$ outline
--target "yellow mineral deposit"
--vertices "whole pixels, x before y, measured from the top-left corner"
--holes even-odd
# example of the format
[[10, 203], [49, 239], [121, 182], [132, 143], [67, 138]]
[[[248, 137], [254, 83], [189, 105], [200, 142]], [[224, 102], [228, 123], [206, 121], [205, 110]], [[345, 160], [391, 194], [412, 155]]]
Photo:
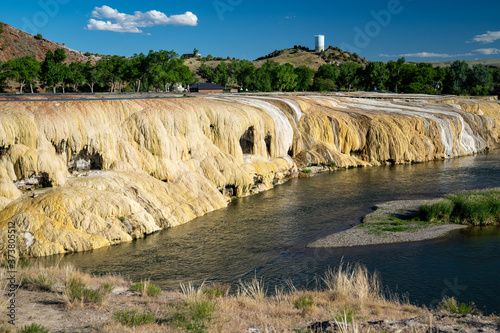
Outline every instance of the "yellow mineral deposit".
[[215, 95], [202, 98], [123, 100], [45, 101], [0, 102], [0, 253], [6, 254], [9, 222], [15, 222], [20, 256], [42, 256], [60, 253], [89, 250], [139, 238], [162, 229], [185, 223], [206, 213], [226, 206], [232, 196], [243, 196], [269, 189], [300, 169], [309, 165], [335, 165], [343, 167], [420, 162], [472, 154], [497, 146], [500, 141], [500, 105], [499, 101], [461, 98], [382, 99], [333, 96], [244, 96]]

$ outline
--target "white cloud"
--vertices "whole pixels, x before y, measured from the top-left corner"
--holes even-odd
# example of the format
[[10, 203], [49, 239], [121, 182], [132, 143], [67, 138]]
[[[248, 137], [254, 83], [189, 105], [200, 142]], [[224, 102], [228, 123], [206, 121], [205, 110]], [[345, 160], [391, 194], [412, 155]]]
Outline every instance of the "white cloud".
[[487, 34], [477, 35], [472, 39], [473, 40], [467, 43], [469, 43], [476, 42], [485, 44], [495, 42], [493, 41], [500, 40], [500, 31], [487, 31]]
[[448, 54], [443, 54], [428, 52], [421, 52], [417, 53], [411, 53], [396, 55], [380, 54], [380, 56], [387, 57], [409, 57], [430, 58], [450, 58], [467, 56], [471, 56], [472, 54], [473, 53], [461, 54], [452, 55]]
[[97, 30], [117, 32], [138, 33], [144, 32], [140, 28], [162, 25], [189, 26], [197, 26], [198, 22], [198, 19], [196, 15], [189, 11], [180, 15], [171, 15], [170, 17], [160, 11], [154, 10], [144, 12], [136, 11], [133, 15], [121, 13], [117, 10], [105, 5], [101, 7], [95, 7], [91, 14], [93, 18], [88, 21], [87, 28], [89, 30]]
[[492, 48], [484, 48], [480, 49], [477, 49], [473, 51], [484, 55], [491, 55], [500, 54], [500, 49]]

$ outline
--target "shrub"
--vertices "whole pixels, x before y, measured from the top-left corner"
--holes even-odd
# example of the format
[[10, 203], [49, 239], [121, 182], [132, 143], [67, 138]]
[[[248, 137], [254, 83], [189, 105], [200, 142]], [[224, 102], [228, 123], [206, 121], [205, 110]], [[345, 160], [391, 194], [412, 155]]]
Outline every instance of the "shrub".
[[32, 325], [26, 325], [21, 328], [16, 332], [20, 333], [47, 333], [51, 332], [45, 327], [41, 325], [34, 323], [30, 324]]
[[303, 169], [302, 172], [307, 174], [312, 173], [312, 170], [308, 169]]
[[452, 314], [476, 314], [479, 312], [478, 311], [474, 303], [467, 304], [465, 303], [459, 302], [453, 297], [444, 297], [440, 304], [440, 307], [444, 310]]
[[209, 328], [214, 318], [214, 314], [216, 309], [215, 304], [208, 301], [195, 301], [197, 302], [187, 303], [183, 306], [179, 307], [173, 319], [174, 322], [177, 327], [186, 329], [187, 331], [194, 332], [206, 332]]
[[302, 295], [302, 296], [295, 300], [294, 303], [294, 307], [300, 310], [306, 309], [312, 307], [312, 306], [314, 303], [311, 297], [307, 295]]
[[40, 40], [44, 39], [43, 38], [42, 34], [40, 33], [38, 33], [35, 37], [35, 39]]
[[133, 327], [148, 324], [156, 323], [157, 318], [155, 314], [146, 312], [140, 313], [136, 310], [130, 311], [124, 311], [118, 312], [118, 311], [114, 313], [114, 319], [120, 323], [129, 326]]

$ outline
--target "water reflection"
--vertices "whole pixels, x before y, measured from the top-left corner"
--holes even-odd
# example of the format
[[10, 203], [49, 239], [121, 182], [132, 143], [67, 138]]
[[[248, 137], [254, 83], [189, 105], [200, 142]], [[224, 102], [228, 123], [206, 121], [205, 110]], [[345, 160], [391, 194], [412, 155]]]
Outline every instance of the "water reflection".
[[121, 273], [135, 280], [150, 278], [165, 288], [177, 288], [179, 282], [189, 280], [200, 281], [207, 278], [229, 283], [258, 274], [271, 284], [280, 284], [290, 278], [296, 286], [311, 287], [328, 267], [338, 264], [343, 257], [345, 261], [358, 261], [381, 273], [384, 283], [394, 291], [409, 293], [411, 300], [429, 305], [439, 301], [443, 295], [454, 296], [463, 301], [472, 300], [489, 311], [500, 312], [500, 293], [495, 282], [500, 273], [500, 228], [487, 228], [457, 231], [446, 237], [424, 242], [352, 248], [315, 250], [304, 248], [307, 243], [330, 232], [342, 230], [358, 222], [377, 203], [390, 200], [428, 198], [462, 190], [500, 186], [500, 150], [485, 154], [450, 160], [411, 165], [380, 167], [347, 170], [306, 179], [294, 179], [268, 192], [236, 200], [225, 209], [214, 212], [186, 224], [137, 241], [87, 253], [50, 257], [43, 260], [49, 263], [70, 263], [94, 273], [109, 272]]

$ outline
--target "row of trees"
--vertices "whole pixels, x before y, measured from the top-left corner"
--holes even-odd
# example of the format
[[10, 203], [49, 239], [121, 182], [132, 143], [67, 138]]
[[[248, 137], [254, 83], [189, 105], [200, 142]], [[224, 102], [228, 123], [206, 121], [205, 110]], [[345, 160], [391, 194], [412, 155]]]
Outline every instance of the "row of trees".
[[258, 91], [325, 91], [346, 90], [371, 91], [375, 90], [390, 91], [398, 93], [415, 93], [438, 94], [444, 93], [460, 95], [468, 94], [477, 95], [485, 95], [493, 92], [493, 87], [500, 85], [500, 69], [491, 68], [478, 64], [470, 68], [465, 61], [456, 61], [449, 67], [436, 67], [428, 63], [408, 64], [404, 58], [386, 63], [380, 62], [371, 62], [367, 65], [363, 66], [356, 62], [345, 62], [339, 65], [335, 64], [324, 64], [316, 72], [306, 67], [294, 67], [289, 64], [279, 64], [273, 61], [267, 61], [262, 67], [256, 68], [251, 61], [242, 61], [222, 62], [214, 68], [202, 63], [198, 71], [199, 75], [209, 82], [217, 83], [223, 86], [231, 85]]
[[[324, 64], [316, 71], [306, 67], [295, 67], [290, 64], [280, 64], [269, 60], [257, 69], [251, 61], [245, 60], [222, 61], [214, 68], [203, 62], [196, 73], [208, 82], [217, 83], [225, 87], [231, 86], [256, 91], [318, 91], [353, 90], [368, 91], [379, 90], [400, 93], [418, 93], [435, 94], [446, 93], [460, 95], [468, 94], [477, 95], [487, 95], [500, 85], [500, 70], [476, 64], [471, 69], [465, 61], [455, 61], [448, 67], [435, 67], [427, 63], [409, 64], [403, 58], [388, 63], [371, 62], [364, 67], [356, 62], [345, 62], [341, 64]], [[48, 50], [44, 62], [38, 62], [31, 56], [17, 58], [0, 64], [0, 88], [8, 80], [17, 82], [21, 93], [28, 89], [33, 93], [37, 86], [56, 92], [60, 89], [63, 93], [69, 90], [83, 92], [108, 91], [112, 92], [169, 91], [176, 82], [183, 86], [194, 83], [197, 79], [174, 51], [150, 51], [147, 55], [137, 54], [130, 58], [115, 56], [106, 56], [94, 63], [74, 62], [67, 65], [65, 49], [58, 49], [54, 53]]]
[[58, 49], [54, 52], [48, 50], [44, 62], [39, 62], [32, 56], [16, 58], [0, 64], [0, 86], [5, 86], [6, 80], [17, 81], [21, 94], [28, 85], [32, 94], [37, 86], [50, 90], [55, 93], [59, 89], [64, 93], [68, 88], [75, 92], [90, 91], [107, 91], [114, 92], [133, 91], [137, 92], [154, 90], [159, 91], [168, 91], [175, 82], [185, 85], [194, 81], [190, 70], [174, 51], [150, 51], [148, 55], [137, 54], [130, 58], [115, 56], [103, 57], [95, 63], [74, 62], [69, 65], [65, 63], [66, 54], [64, 49]]

